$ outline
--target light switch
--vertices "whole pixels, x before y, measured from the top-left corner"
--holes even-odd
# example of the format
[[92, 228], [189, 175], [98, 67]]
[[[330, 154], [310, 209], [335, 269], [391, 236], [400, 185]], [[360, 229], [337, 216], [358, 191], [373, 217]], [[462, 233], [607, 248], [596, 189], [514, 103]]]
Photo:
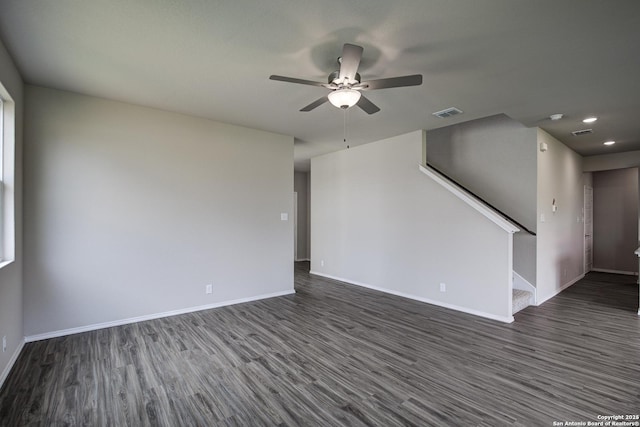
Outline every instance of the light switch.
[[288, 219], [288, 213], [281, 213], [281, 221], [287, 221]]
[[543, 214], [541, 214], [540, 217], [540, 222], [543, 223], [546, 221], [545, 215]]

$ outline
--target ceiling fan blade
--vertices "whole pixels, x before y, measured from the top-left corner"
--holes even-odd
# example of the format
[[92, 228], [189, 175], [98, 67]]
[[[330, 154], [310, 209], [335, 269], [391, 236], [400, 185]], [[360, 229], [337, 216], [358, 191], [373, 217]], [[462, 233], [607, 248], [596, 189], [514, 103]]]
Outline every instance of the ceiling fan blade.
[[421, 74], [415, 74], [417, 75], [412, 75], [374, 80], [363, 82], [357, 86], [361, 86], [363, 90], [372, 90], [390, 88], [400, 87], [413, 86], [421, 85], [423, 79]]
[[305, 112], [306, 112], [310, 111], [327, 102], [329, 97], [325, 96], [321, 98], [302, 108], [300, 111]]
[[363, 47], [346, 43], [344, 44], [342, 53], [339, 77], [341, 82], [349, 82], [353, 82], [355, 78], [363, 52]]
[[276, 75], [272, 75], [268, 78], [272, 80], [301, 84], [315, 86], [325, 87], [327, 85], [324, 83], [318, 82], [301, 79], [287, 77], [283, 76]]
[[381, 110], [367, 98], [364, 96], [362, 94], [357, 104], [357, 106], [361, 108], [364, 111], [369, 114], [373, 114]]

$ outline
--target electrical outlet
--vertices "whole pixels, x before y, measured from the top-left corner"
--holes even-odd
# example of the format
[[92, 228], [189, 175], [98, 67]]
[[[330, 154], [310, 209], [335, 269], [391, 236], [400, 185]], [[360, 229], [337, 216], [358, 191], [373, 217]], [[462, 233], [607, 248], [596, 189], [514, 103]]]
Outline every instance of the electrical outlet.
[[444, 283], [440, 283], [440, 292], [446, 292], [446, 284]]
[[320, 263], [321, 267], [324, 267], [324, 260], [321, 260]]
[[206, 285], [205, 293], [208, 294], [212, 294], [212, 284], [207, 284], [209, 285]]
[[3, 336], [2, 341], [2, 351], [5, 352], [6, 352], [7, 344], [6, 336]]

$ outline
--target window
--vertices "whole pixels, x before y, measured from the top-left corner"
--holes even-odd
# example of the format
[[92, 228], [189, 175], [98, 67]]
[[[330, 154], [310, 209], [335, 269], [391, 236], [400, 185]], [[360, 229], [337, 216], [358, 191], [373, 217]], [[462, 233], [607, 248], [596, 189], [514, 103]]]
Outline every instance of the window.
[[4, 167], [3, 163], [4, 161], [4, 109], [4, 103], [3, 99], [0, 95], [0, 242], [3, 242], [0, 246], [0, 262], [5, 261], [4, 238], [5, 233], [4, 226], [4, 205], [5, 207], [4, 198], [4, 173], [3, 175]]
[[11, 97], [2, 84], [0, 84], [0, 268], [14, 260], [15, 254], [15, 205], [14, 196], [15, 192], [14, 188], [15, 184], [15, 105]]

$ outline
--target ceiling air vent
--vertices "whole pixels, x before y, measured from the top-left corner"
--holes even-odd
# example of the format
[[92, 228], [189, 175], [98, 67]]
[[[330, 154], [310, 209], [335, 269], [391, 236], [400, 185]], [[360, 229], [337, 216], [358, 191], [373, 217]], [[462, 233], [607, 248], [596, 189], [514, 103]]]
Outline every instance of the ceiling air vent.
[[574, 136], [579, 136], [593, 133], [593, 130], [591, 129], [582, 129], [584, 130], [579, 130], [571, 132]]
[[432, 116], [433, 115], [440, 118], [447, 118], [462, 113], [462, 111], [454, 107], [452, 107], [436, 112], [432, 113]]

